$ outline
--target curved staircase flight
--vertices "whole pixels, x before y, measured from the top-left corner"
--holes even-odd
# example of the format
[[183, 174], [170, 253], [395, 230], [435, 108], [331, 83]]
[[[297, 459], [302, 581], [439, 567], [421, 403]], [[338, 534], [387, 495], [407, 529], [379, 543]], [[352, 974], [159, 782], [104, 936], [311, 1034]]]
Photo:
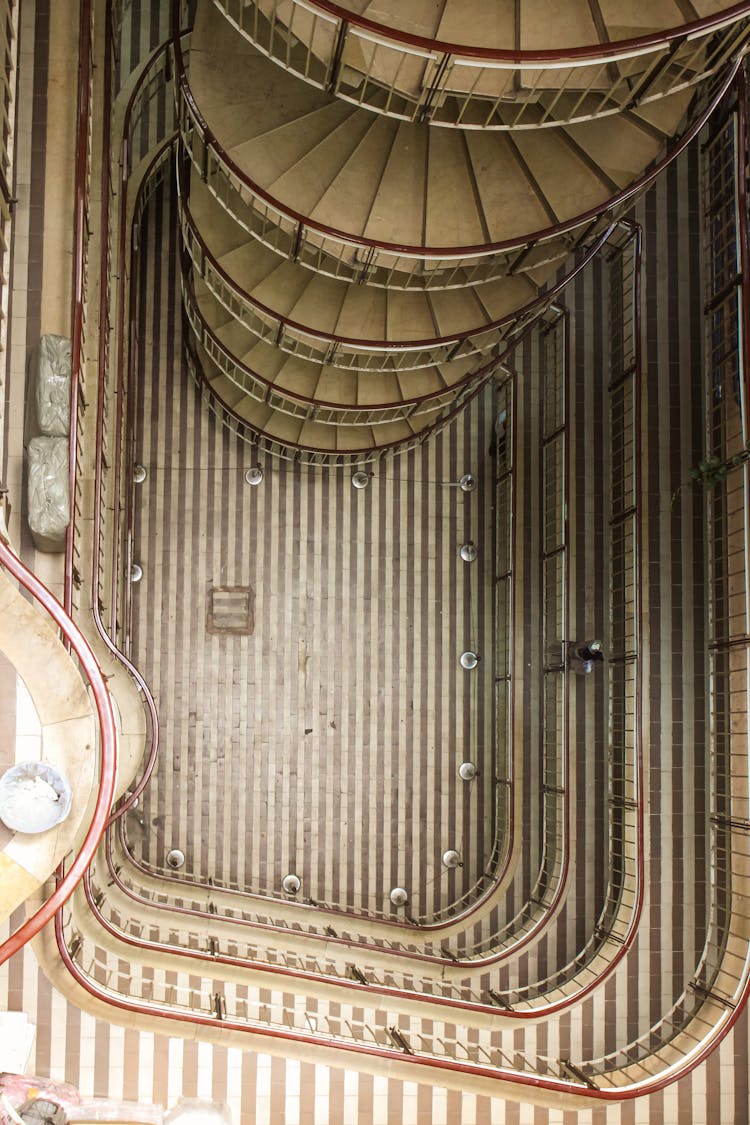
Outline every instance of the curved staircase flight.
[[[199, 2], [189, 51], [175, 43], [176, 96], [183, 155], [179, 176], [184, 257], [184, 298], [195, 361], [212, 393], [226, 409], [259, 434], [301, 449], [373, 453], [415, 438], [456, 410], [461, 389], [491, 375], [514, 323], [525, 324], [549, 283], [576, 249], [593, 247], [612, 221], [608, 203], [630, 189], [684, 125], [696, 83], [704, 71], [718, 68], [749, 32], [737, 9], [665, 0], [647, 5], [511, 3], [353, 1], [347, 5], [289, 0]], [[453, 99], [458, 75], [473, 69], [471, 106], [493, 104], [491, 120], [473, 121], [468, 109], [449, 122], [440, 109]], [[429, 112], [397, 112], [394, 97], [425, 97], [425, 75], [453, 40], [463, 45], [445, 55], [441, 82], [429, 85]], [[357, 97], [343, 93], [338, 80], [354, 82], [360, 65]], [[338, 20], [334, 59], [326, 58], [329, 33]]]

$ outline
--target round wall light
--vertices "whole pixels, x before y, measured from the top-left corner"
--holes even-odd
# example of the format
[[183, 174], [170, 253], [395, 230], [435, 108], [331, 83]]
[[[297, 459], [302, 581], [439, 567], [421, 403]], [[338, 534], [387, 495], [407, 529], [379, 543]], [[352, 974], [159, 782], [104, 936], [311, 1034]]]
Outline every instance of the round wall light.
[[472, 474], [469, 473], [462, 475], [459, 481], [459, 486], [463, 492], [472, 492], [476, 487], [476, 479]]
[[257, 486], [263, 481], [263, 471], [259, 465], [257, 465], [248, 469], [245, 473], [245, 479], [246, 483], [252, 486]]
[[294, 895], [298, 893], [301, 886], [301, 882], [299, 878], [296, 874], [288, 873], [282, 881], [282, 887], [286, 894]]
[[453, 869], [463, 866], [459, 852], [454, 849], [449, 849], [442, 854], [442, 864], [448, 869]]
[[472, 651], [465, 651], [460, 656], [459, 660], [462, 667], [467, 670], [472, 670], [478, 665], [479, 659], [478, 655]]
[[370, 475], [363, 471], [356, 471], [352, 477], [352, 484], [355, 489], [360, 490], [365, 488], [368, 486], [370, 479]]
[[142, 566], [134, 562], [130, 567], [129, 576], [131, 584], [135, 584], [141, 581], [143, 574]]
[[401, 887], [394, 887], [390, 893], [390, 901], [394, 907], [402, 907], [408, 902], [408, 894], [405, 888]]
[[176, 870], [184, 866], [185, 862], [185, 855], [182, 850], [175, 848], [168, 852], [166, 859], [166, 863], [171, 869]]
[[476, 765], [472, 762], [466, 761], [461, 763], [458, 770], [459, 777], [464, 781], [471, 781], [477, 776], [478, 772]]
[[478, 556], [478, 550], [476, 546], [472, 541], [469, 541], [460, 547], [459, 553], [462, 560], [467, 563], [470, 563], [476, 560]]
[[146, 480], [147, 474], [146, 468], [140, 464], [135, 464], [133, 470], [133, 480], [135, 484], [141, 484]]

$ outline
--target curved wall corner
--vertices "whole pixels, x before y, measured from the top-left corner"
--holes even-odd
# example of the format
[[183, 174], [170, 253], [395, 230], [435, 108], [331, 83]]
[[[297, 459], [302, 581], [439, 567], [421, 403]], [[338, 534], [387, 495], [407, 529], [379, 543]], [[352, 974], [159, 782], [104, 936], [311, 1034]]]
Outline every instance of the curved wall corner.
[[41, 723], [42, 758], [66, 776], [74, 794], [70, 814], [61, 824], [41, 833], [27, 836], [16, 832], [0, 854], [0, 920], [5, 918], [43, 884], [65, 855], [78, 844], [88, 825], [87, 809], [96, 796], [98, 780], [96, 725], [93, 706], [75, 663], [53, 628], [4, 573], [0, 570], [0, 650], [26, 685]]

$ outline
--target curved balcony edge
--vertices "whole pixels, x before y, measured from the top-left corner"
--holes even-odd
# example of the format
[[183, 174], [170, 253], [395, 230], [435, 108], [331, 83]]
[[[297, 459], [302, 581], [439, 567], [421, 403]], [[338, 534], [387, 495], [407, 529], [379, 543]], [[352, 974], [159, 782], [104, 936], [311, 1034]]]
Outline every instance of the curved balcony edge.
[[[111, 1021], [114, 1012], [123, 1012], [123, 1021], [153, 1030], [162, 1024], [178, 1034], [239, 1045], [251, 1041], [261, 1042], [273, 1053], [296, 1053], [296, 1048], [347, 1051], [358, 1069], [367, 1069], [372, 1060], [389, 1060], [393, 1066], [407, 1065], [413, 1080], [450, 1084], [456, 1075], [462, 1076], [463, 1089], [481, 1090], [501, 1096], [504, 1089], [516, 1099], [522, 1089], [525, 1100], [555, 1098], [559, 1107], [561, 1098], [573, 1096], [576, 1105], [617, 1102], [657, 1092], [690, 1073], [714, 1051], [738, 1019], [750, 993], [750, 976], [747, 972], [738, 986], [738, 1001], [731, 1011], [724, 1009], [714, 1021], [704, 1021], [701, 1037], [693, 1037], [691, 1050], [666, 1064], [657, 1052], [650, 1057], [658, 1069], [635, 1078], [619, 1074], [608, 1077], [627, 1078], [624, 1083], [600, 1086], [567, 1058], [555, 1060], [536, 1055], [532, 1060], [517, 1051], [516, 1056], [529, 1063], [528, 1070], [501, 1064], [494, 1065], [487, 1051], [470, 1050], [456, 1038], [454, 1046], [462, 1050], [461, 1060], [447, 1053], [452, 1044], [442, 1041], [442, 1055], [423, 1053], [409, 1043], [409, 1033], [400, 1033], [398, 1025], [373, 1028], [357, 1023], [358, 1037], [350, 1024], [347, 1034], [318, 1029], [318, 1020], [310, 1023], [297, 1011], [264, 1021], [238, 1011], [228, 1014], [221, 992], [214, 994], [208, 1007], [204, 997], [197, 1009], [191, 993], [183, 1003], [166, 998], [160, 1000], [117, 993], [105, 983], [108, 974], [104, 963], [94, 977], [77, 963], [67, 943], [62, 915], [58, 913], [55, 920], [55, 942], [61, 963], [76, 986], [87, 992], [89, 999], [83, 1006], [104, 1014]], [[331, 1056], [341, 1065], [341, 1054]]]
[[[281, 202], [259, 186], [230, 156], [217, 140], [196, 103], [189, 86], [181, 42], [177, 37], [173, 44], [177, 112], [184, 149], [193, 166], [219, 203], [247, 232], [281, 256], [314, 271], [353, 282], [399, 288], [431, 289], [486, 282], [528, 268], [530, 252], [534, 267], [554, 261], [584, 245], [597, 234], [597, 226], [622, 214], [627, 207], [691, 141], [714, 111], [735, 76], [742, 56], [728, 60], [726, 73], [700, 113], [666, 154], [632, 183], [610, 199], [563, 222], [514, 238], [492, 243], [456, 247], [414, 246], [355, 236], [312, 219]], [[549, 255], [538, 258], [538, 248], [549, 246]]]
[[305, 81], [372, 111], [406, 120], [446, 127], [501, 129], [551, 127], [600, 118], [649, 103], [698, 84], [717, 72], [731, 53], [747, 39], [750, 4], [741, 3], [696, 21], [633, 38], [585, 47], [546, 50], [506, 50], [447, 42], [394, 29], [344, 9], [328, 0], [292, 0], [255, 0], [250, 5], [237, 0], [214, 0], [226, 19], [258, 50]]
[[192, 266], [217, 301], [253, 335], [291, 354], [347, 370], [369, 372], [407, 372], [469, 356], [486, 356], [499, 348], [529, 316], [542, 311], [599, 250], [618, 226], [614, 220], [585, 251], [564, 278], [526, 303], [486, 324], [447, 336], [411, 341], [376, 341], [343, 336], [309, 327], [276, 312], [244, 291], [228, 274], [214, 256], [197, 228], [184, 195], [180, 192], [180, 221], [185, 257], [183, 272]]
[[98, 661], [87, 639], [57, 599], [11, 549], [4, 528], [0, 530], [0, 564], [31, 597], [59, 629], [78, 661], [92, 691], [99, 729], [100, 773], [96, 800], [89, 826], [79, 850], [67, 874], [60, 880], [50, 896], [0, 947], [0, 965], [9, 959], [44, 927], [71, 895], [84, 874], [96, 850], [105, 828], [113, 797], [116, 777], [118, 738], [112, 701]]

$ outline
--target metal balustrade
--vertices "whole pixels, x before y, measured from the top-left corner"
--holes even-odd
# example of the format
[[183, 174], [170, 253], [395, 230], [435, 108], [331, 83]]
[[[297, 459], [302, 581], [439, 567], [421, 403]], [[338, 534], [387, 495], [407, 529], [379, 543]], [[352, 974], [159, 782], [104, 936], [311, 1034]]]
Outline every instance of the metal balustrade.
[[375, 426], [407, 419], [412, 420], [420, 419], [424, 415], [432, 416], [455, 404], [456, 388], [450, 387], [429, 395], [405, 399], [399, 403], [367, 406], [340, 404], [296, 394], [291, 390], [267, 380], [236, 358], [213, 331], [202, 314], [190, 276], [183, 273], [181, 281], [183, 304], [189, 326], [215, 371], [225, 376], [245, 395], [256, 402], [267, 404], [274, 409], [294, 417], [327, 425], [362, 425]]
[[748, 239], [746, 204], [737, 188], [747, 174], [745, 83], [739, 82], [738, 108], [715, 132], [704, 149], [704, 221], [707, 286], [704, 326], [705, 350], [706, 456], [725, 469], [714, 477], [699, 476], [695, 483], [702, 490], [708, 550], [709, 766], [709, 910], [707, 934], [702, 957], [684, 992], [660, 1021], [629, 1045], [586, 1066], [585, 1073], [599, 1082], [613, 1082], [607, 1072], [616, 1067], [621, 1081], [698, 1061], [708, 1053], [708, 1044], [731, 1027], [750, 995], [750, 759], [748, 741], [750, 706], [750, 468], [746, 455], [749, 437], [747, 383], [743, 346], [750, 289], [737, 270]]
[[558, 292], [599, 250], [616, 227], [611, 223], [579, 259], [565, 278], [514, 311], [496, 320], [460, 333], [420, 341], [356, 339], [310, 328], [277, 313], [245, 291], [227, 273], [213, 256], [191, 215], [184, 182], [178, 174], [180, 222], [184, 248], [188, 261], [214, 297], [228, 313], [256, 337], [280, 349], [305, 359], [355, 371], [410, 371], [472, 356], [482, 357], [497, 351], [504, 342], [516, 338], [530, 320], [551, 303]]
[[747, 40], [750, 5], [744, 3], [690, 24], [612, 43], [544, 51], [505, 50], [444, 42], [394, 29], [323, 0], [215, 0], [223, 14], [258, 50], [312, 85], [370, 110], [408, 121], [428, 121], [434, 125], [506, 130], [551, 127], [600, 118], [649, 104], [692, 87], [714, 75]]
[[[559, 1060], [536, 1054], [531, 1057], [514, 1048], [512, 1030], [462, 1029], [438, 1018], [432, 1021], [429, 1030], [417, 1018], [363, 1004], [361, 996], [327, 1009], [320, 1001], [310, 1008], [305, 996], [296, 996], [287, 988], [247, 987], [248, 996], [238, 996], [236, 984], [195, 973], [167, 972], [162, 968], [131, 965], [124, 973], [122, 960], [76, 928], [72, 919], [58, 925], [58, 941], [66, 962], [89, 992], [122, 1008], [189, 1022], [222, 1024], [226, 1029], [272, 1033], [276, 1039], [303, 1037], [305, 1041], [340, 1046], [356, 1046], [360, 1051], [377, 1046], [385, 1057], [405, 1056], [415, 1059], [462, 1063], [467, 1074], [473, 1065], [488, 1068], [500, 1077], [502, 1071], [524, 1070], [529, 1074], [565, 1080], [567, 1075]], [[565, 1083], [568, 1090], [575, 1093], [577, 1083]]]
[[218, 201], [246, 232], [279, 254], [315, 272], [356, 283], [396, 289], [445, 289], [484, 283], [517, 271], [522, 274], [561, 261], [602, 230], [607, 220], [588, 217], [540, 235], [532, 234], [493, 245], [453, 248], [402, 246], [349, 234], [313, 220], [276, 199], [235, 162], [213, 134], [197, 104], [189, 84], [189, 43], [184, 50], [177, 40], [174, 46], [175, 92], [183, 149], [194, 169]]

